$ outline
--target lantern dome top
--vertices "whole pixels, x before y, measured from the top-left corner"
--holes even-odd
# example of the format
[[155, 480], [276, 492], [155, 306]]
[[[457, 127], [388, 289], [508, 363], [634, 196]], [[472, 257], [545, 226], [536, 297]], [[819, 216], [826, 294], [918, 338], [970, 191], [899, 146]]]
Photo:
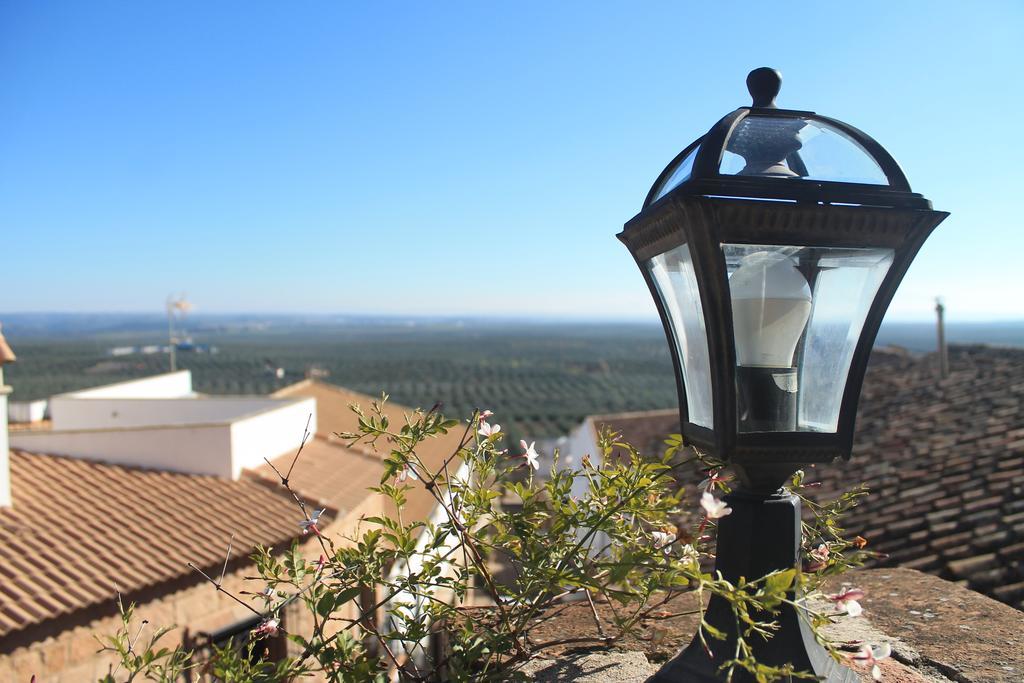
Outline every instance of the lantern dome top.
[[920, 195], [912, 192], [906, 177], [893, 157], [874, 139], [849, 124], [808, 111], [781, 109], [774, 103], [781, 87], [781, 74], [775, 69], [761, 67], [750, 72], [746, 83], [752, 99], [751, 106], [739, 108], [724, 117], [705, 134], [683, 150], [657, 178], [644, 203], [644, 209], [673, 193], [821, 203], [848, 204], [931, 209], [930, 203]]

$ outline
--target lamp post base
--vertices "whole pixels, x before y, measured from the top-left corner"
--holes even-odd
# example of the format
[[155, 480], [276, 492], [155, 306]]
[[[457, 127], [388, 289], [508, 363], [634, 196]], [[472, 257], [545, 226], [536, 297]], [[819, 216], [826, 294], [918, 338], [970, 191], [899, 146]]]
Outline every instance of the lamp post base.
[[[773, 571], [798, 567], [800, 559], [800, 500], [791, 493], [781, 490], [775, 494], [761, 495], [737, 492], [725, 497], [733, 512], [719, 521], [716, 562], [716, 568], [729, 582], [736, 582], [740, 576], [753, 580]], [[773, 666], [792, 665], [796, 671], [811, 672], [827, 683], [856, 683], [859, 679], [853, 671], [839, 664], [816, 641], [805, 616], [790, 605], [783, 605], [779, 615], [761, 615], [778, 623], [778, 630], [767, 641], [756, 635], [747, 639], [758, 662]], [[725, 640], [716, 640], [707, 634], [705, 639], [713, 654], [709, 656], [697, 634], [688, 647], [659, 670], [647, 683], [718, 682], [726, 679], [719, 667], [734, 656], [737, 628], [731, 608], [723, 598], [711, 597], [705, 615], [707, 622], [727, 635]], [[738, 667], [731, 678], [736, 683], [756, 680]]]

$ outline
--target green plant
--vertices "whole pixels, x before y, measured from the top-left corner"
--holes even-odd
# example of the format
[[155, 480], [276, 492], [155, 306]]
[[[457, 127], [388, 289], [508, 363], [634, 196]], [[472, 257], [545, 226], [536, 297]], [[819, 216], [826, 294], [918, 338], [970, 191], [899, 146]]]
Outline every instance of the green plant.
[[[390, 422], [382, 407], [385, 397], [366, 412], [357, 407], [359, 432], [339, 435], [350, 443], [367, 442], [386, 453], [385, 473], [376, 491], [391, 501], [396, 514], [364, 518], [362, 528], [350, 538], [332, 539], [318, 529], [319, 517], [292, 491], [304, 518], [302, 524], [320, 546], [320, 559], [311, 562], [296, 545], [280, 556], [261, 549], [253, 558], [265, 591], [254, 593], [264, 604], [251, 608], [263, 617], [257, 636], [280, 635], [284, 607], [301, 605], [309, 627], [285, 633], [297, 652], [275, 664], [253, 664], [254, 657], [218, 652], [206, 670], [219, 680], [282, 680], [313, 671], [333, 682], [383, 681], [390, 671], [405, 681], [484, 681], [509, 679], [528, 659], [553, 646], [609, 644], [634, 630], [641, 621], [668, 617], [661, 608], [678, 594], [694, 590], [699, 597], [693, 612], [702, 616], [700, 634], [708, 648], [723, 635], [703, 619], [702, 607], [711, 594], [725, 598], [742, 626], [734, 657], [724, 666], [723, 676], [742, 668], [764, 682], [802, 674], [789, 667], [768, 667], [752, 658], [749, 641], [772, 636], [772, 616], [782, 604], [800, 604], [817, 630], [845, 611], [810, 611], [803, 598], [819, 589], [822, 580], [860, 562], [859, 547], [843, 538], [838, 517], [863, 494], [855, 491], [830, 504], [808, 503], [814, 518], [806, 524], [809, 558], [817, 552], [820, 566], [781, 571], [732, 584], [708, 570], [716, 520], [729, 511], [712, 493], [729, 489], [726, 476], [711, 462], [699, 513], [690, 527], [680, 526], [682, 510], [678, 471], [694, 467], [694, 456], [675, 435], [660, 458], [645, 457], [607, 431], [600, 439], [600, 465], [585, 457], [580, 468], [553, 466], [549, 477], [539, 478], [535, 446], [524, 441], [510, 454], [499, 425], [489, 423], [490, 411], [476, 412], [464, 425], [444, 418], [437, 410], [412, 413], [400, 425]], [[572, 596], [607, 605], [613, 617], [604, 621], [593, 608], [596, 636], [539, 642], [531, 637], [531, 627]], [[188, 653], [138, 655], [126, 642], [130, 608], [115, 648], [128, 671], [142, 671], [160, 681], [164, 671], [145, 661], [189, 661]], [[416, 453], [423, 440], [461, 428], [460, 447], [438, 467], [430, 470]], [[443, 514], [431, 521], [404, 519], [407, 494], [414, 487], [424, 487]], [[495, 567], [511, 568], [514, 579], [500, 581]], [[853, 593], [834, 600], [839, 607], [855, 604]], [[428, 647], [438, 632], [444, 632], [443, 649]], [[837, 659], [844, 656], [837, 647], [820, 637]], [[802, 472], [792, 481], [795, 491], [803, 490]], [[283, 485], [290, 488], [287, 474], [279, 474]]]
[[117, 604], [122, 624], [114, 635], [98, 639], [101, 646], [100, 652], [109, 652], [115, 655], [117, 662], [116, 667], [111, 667], [107, 675], [101, 679], [101, 683], [113, 683], [117, 681], [133, 681], [139, 678], [156, 681], [178, 681], [182, 674], [194, 666], [191, 652], [180, 648], [161, 647], [157, 644], [172, 628], [167, 626], [156, 629], [142, 640], [149, 623], [143, 620], [133, 634], [135, 605], [130, 604], [126, 607], [118, 595]]

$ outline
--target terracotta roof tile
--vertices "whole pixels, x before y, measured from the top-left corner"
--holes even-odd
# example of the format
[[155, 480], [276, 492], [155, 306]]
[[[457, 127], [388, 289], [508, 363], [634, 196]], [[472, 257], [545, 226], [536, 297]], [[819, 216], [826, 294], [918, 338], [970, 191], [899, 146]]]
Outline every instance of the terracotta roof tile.
[[[305, 445], [291, 474], [290, 485], [310, 504], [330, 509], [335, 515], [346, 513], [359, 505], [370, 495], [378, 495], [367, 491], [371, 487], [379, 485], [384, 469], [383, 461], [379, 458], [365, 455], [317, 436]], [[280, 484], [280, 478], [269, 465], [265, 464], [250, 472], [274, 485]], [[287, 473], [294, 459], [295, 454], [285, 454], [272, 461], [275, 468], [283, 474]]]
[[139, 469], [14, 450], [10, 454], [13, 506], [0, 510], [0, 622], [0, 636], [112, 600], [115, 584], [126, 594], [189, 576], [188, 561], [208, 569], [222, 564], [228, 537], [235, 532], [234, 556], [243, 556], [258, 544], [275, 546], [298, 535], [293, 500], [250, 478], [234, 481], [219, 478]]
[[[853, 457], [849, 462], [809, 469], [808, 480], [823, 482], [818, 496], [825, 498], [864, 481], [872, 494], [847, 516], [847, 531], [867, 537], [873, 549], [891, 553], [884, 564], [916, 567], [1024, 609], [1024, 592], [1016, 588], [1024, 579], [1024, 564], [1019, 555], [1024, 536], [1024, 350], [976, 346], [950, 348], [951, 375], [938, 380], [936, 357], [877, 350], [872, 356], [860, 403]], [[678, 430], [670, 410], [640, 414], [594, 417], [623, 432], [623, 438], [647, 454], [660, 452], [660, 438]], [[683, 484], [694, 482], [700, 474], [691, 471], [683, 476]]]
[[[350, 409], [350, 405], [359, 404], [365, 412], [369, 412], [371, 402], [379, 399], [310, 379], [285, 388], [275, 393], [274, 397], [311, 397], [317, 400], [318, 437], [329, 441], [335, 439], [334, 432], [358, 432], [358, 418]], [[417, 454], [431, 471], [438, 471], [447, 459], [454, 454], [460, 442], [463, 429], [457, 428], [447, 434], [425, 440], [417, 450]], [[407, 495], [407, 504], [403, 514], [405, 520], [426, 520], [435, 508], [435, 500], [423, 486], [413, 486]], [[404, 414], [412, 412], [409, 408], [389, 401], [385, 406], [385, 412], [392, 424], [404, 424]], [[380, 444], [378, 450], [365, 446], [356, 447], [358, 451], [374, 458], [380, 458], [388, 452], [385, 444]], [[379, 484], [380, 473], [372, 485]], [[457, 469], [457, 461], [452, 470]]]
[[[1014, 585], [1024, 580], [1024, 566], [999, 551], [1024, 541], [1024, 528], [1016, 527], [1014, 513], [1024, 492], [1024, 442], [1018, 436], [1024, 429], [1024, 350], [986, 347], [951, 347], [951, 374], [945, 379], [938, 379], [934, 356], [919, 358], [881, 352], [873, 354], [860, 405], [853, 458], [841, 467], [820, 467], [811, 476], [823, 481], [822, 493], [835, 492], [855, 481], [867, 482], [873, 494], [850, 515], [847, 526], [851, 533], [863, 533], [876, 549], [898, 548], [883, 564], [919, 567], [1024, 609], [1024, 599], [1016, 590], [999, 590], [1002, 585]], [[901, 512], [902, 519], [887, 519], [884, 512], [894, 510], [901, 499], [913, 500], [915, 507]], [[893, 487], [889, 473], [900, 471], [900, 483]]]

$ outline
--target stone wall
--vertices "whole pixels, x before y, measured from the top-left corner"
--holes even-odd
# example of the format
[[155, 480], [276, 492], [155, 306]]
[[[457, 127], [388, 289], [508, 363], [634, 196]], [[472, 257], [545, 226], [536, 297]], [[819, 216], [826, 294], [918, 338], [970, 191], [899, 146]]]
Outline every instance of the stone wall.
[[[112, 588], [111, 604], [93, 609], [95, 617], [81, 625], [65, 628], [58, 617], [53, 625], [54, 634], [26, 645], [8, 649], [0, 643], [0, 681], [28, 682], [34, 674], [38, 683], [80, 683], [97, 680], [105, 674], [114, 661], [112, 657], [96, 652], [101, 648], [96, 638], [114, 634], [120, 626], [120, 616], [110, 613], [115, 604]], [[136, 611], [136, 622], [146, 619], [150, 622], [143, 634], [143, 639], [155, 628], [164, 625], [186, 626], [191, 633], [216, 630], [248, 617], [252, 614], [204, 581], [138, 605]], [[252, 565], [246, 562], [242, 567], [236, 568], [224, 578], [224, 587], [233, 592], [243, 588], [244, 577], [253, 575]], [[169, 647], [181, 643], [185, 629], [176, 627], [159, 642]], [[252, 590], [251, 584], [245, 589]]]
[[[107, 673], [115, 659], [97, 652], [101, 648], [96, 638], [113, 635], [120, 626], [112, 585], [110, 602], [73, 617], [52, 619], [30, 634], [12, 633], [0, 641], [0, 682], [28, 683], [35, 674], [37, 683], [84, 683], [97, 680]], [[144, 619], [150, 621], [142, 637], [162, 626], [173, 625], [177, 627], [160, 640], [162, 646], [172, 647], [181, 643], [187, 632], [193, 637], [200, 632], [212, 632], [251, 617], [252, 613], [204, 580], [198, 583], [190, 576], [184, 576], [180, 586], [168, 588], [144, 599], [133, 598], [137, 604], [135, 620], [138, 625]], [[342, 533], [352, 534], [360, 515], [379, 514], [381, 505], [377, 496], [369, 496], [360, 508], [329, 524], [324, 533], [343, 545]], [[231, 565], [223, 583], [225, 589], [237, 595], [241, 590], [257, 592], [264, 587], [257, 582], [244, 580], [256, 573], [253, 565], [244, 558], [237, 558]], [[291, 632], [308, 633], [313, 627], [304, 606], [287, 610], [285, 625]], [[315, 539], [309, 538], [303, 542], [303, 554], [314, 562], [322, 552]], [[344, 616], [355, 616], [355, 605]], [[124, 598], [126, 603], [134, 600], [129, 594]], [[253, 601], [258, 610], [262, 602]]]

